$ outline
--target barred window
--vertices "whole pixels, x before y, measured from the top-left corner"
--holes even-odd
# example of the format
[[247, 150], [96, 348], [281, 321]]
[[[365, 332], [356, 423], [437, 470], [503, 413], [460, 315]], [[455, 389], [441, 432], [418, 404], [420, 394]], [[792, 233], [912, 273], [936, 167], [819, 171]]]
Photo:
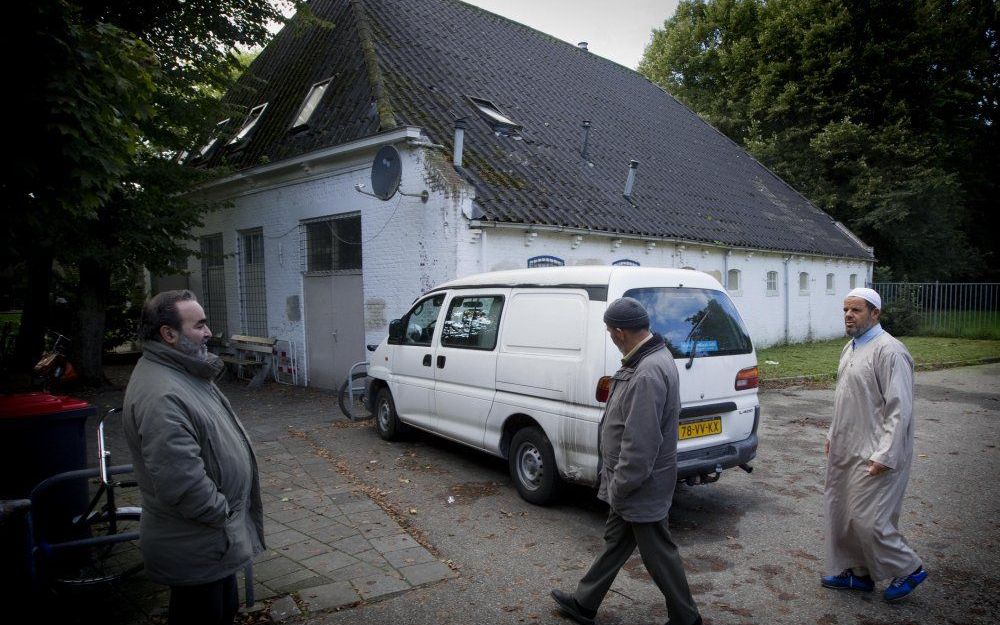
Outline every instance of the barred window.
[[224, 268], [223, 235], [220, 233], [201, 237], [200, 241], [202, 272], [202, 302], [208, 324], [214, 335], [223, 336], [228, 335], [228, 325]]
[[766, 278], [766, 290], [768, 295], [776, 295], [778, 292], [778, 271], [768, 271]]
[[305, 223], [306, 243], [306, 272], [318, 272], [362, 269], [362, 260], [361, 223], [360, 214], [343, 217], [327, 218]]

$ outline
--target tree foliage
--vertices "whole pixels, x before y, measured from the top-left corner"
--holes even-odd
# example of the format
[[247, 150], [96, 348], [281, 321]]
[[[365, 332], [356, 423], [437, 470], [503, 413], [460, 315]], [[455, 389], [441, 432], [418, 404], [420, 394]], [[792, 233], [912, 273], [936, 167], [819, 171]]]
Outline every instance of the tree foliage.
[[76, 363], [88, 379], [100, 381], [106, 310], [123, 305], [111, 289], [126, 275], [136, 275], [144, 266], [154, 272], [167, 270], [171, 261], [188, 254], [187, 233], [212, 206], [194, 201], [184, 192], [213, 173], [181, 164], [178, 153], [202, 142], [223, 113], [219, 95], [234, 82], [246, 50], [264, 44], [269, 37], [268, 24], [282, 20], [281, 9], [293, 3], [262, 0], [203, 0], [139, 2], [120, 0], [40, 0], [12, 5], [19, 32], [5, 58], [31, 58], [31, 63], [14, 63], [15, 104], [12, 119], [18, 122], [17, 140], [7, 154], [0, 190], [10, 224], [4, 265], [26, 267], [28, 282], [18, 348], [22, 365], [28, 363], [41, 345], [39, 328], [45, 323], [54, 263], [74, 269], [68, 275], [79, 276], [72, 307], [79, 312]]
[[1000, 45], [997, 34], [997, 3], [985, 0], [875, 0], [863, 3], [827, 0], [684, 0], [648, 46], [639, 71], [661, 85], [875, 247], [879, 262], [892, 267], [896, 278], [925, 280], [985, 277], [995, 265], [997, 242], [984, 231], [996, 202], [998, 84], [1000, 80]]

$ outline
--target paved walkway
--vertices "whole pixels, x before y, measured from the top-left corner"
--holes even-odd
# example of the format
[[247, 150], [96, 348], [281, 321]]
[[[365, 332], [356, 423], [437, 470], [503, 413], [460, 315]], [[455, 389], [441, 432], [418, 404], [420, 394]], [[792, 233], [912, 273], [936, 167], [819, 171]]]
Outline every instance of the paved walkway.
[[[402, 593], [412, 588], [454, 577], [454, 572], [405, 530], [402, 524], [377, 504], [380, 493], [352, 474], [346, 463], [331, 455], [323, 442], [345, 428], [370, 427], [369, 422], [351, 423], [337, 409], [335, 396], [308, 389], [284, 387], [272, 384], [258, 391], [248, 391], [242, 383], [222, 384], [254, 443], [260, 468], [267, 549], [254, 564], [254, 592], [258, 608], [273, 602], [271, 617], [278, 622], [304, 610], [314, 614]], [[117, 604], [122, 613], [113, 622], [140, 623], [159, 620], [168, 603], [168, 589], [140, 577], [121, 590], [132, 608]], [[117, 425], [107, 427], [114, 463], [127, 462], [129, 456]], [[120, 405], [121, 392], [86, 397], [90, 402], [105, 406]], [[121, 384], [127, 379], [128, 370], [123, 368]], [[239, 575], [242, 601], [243, 575]]]

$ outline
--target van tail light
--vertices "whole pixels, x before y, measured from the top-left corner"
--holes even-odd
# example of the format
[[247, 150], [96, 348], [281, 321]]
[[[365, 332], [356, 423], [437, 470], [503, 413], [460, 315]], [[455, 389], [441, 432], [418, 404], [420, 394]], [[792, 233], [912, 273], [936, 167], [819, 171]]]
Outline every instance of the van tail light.
[[735, 390], [737, 391], [753, 389], [758, 387], [759, 383], [759, 368], [756, 366], [740, 370], [735, 379]]
[[609, 376], [602, 376], [599, 380], [597, 384], [595, 396], [597, 401], [603, 403], [608, 400], [610, 393], [612, 378]]

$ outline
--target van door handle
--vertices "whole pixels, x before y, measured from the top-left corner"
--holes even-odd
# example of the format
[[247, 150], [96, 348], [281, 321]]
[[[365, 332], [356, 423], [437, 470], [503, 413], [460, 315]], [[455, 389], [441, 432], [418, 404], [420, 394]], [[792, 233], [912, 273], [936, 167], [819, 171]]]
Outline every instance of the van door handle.
[[423, 366], [425, 366], [430, 367], [431, 365], [432, 357], [431, 359], [431, 354], [425, 354], [422, 362]]
[[437, 368], [441, 369], [445, 367], [446, 357], [442, 355], [438, 355], [440, 356], [437, 356]]

